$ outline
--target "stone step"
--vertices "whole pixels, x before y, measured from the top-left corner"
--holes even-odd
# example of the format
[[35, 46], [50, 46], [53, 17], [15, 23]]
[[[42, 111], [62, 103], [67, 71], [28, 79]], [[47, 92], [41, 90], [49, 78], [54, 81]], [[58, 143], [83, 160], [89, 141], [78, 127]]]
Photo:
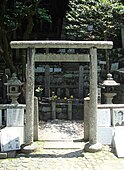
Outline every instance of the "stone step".
[[46, 141], [44, 144], [44, 149], [83, 149], [84, 147], [84, 142], [67, 142], [55, 141], [57, 142], [53, 141], [52, 142], [48, 141], [50, 142]]
[[7, 158], [7, 153], [0, 153], [0, 159], [3, 159]]
[[7, 152], [0, 152], [0, 159], [11, 158], [15, 158], [16, 154], [16, 151], [9, 151]]

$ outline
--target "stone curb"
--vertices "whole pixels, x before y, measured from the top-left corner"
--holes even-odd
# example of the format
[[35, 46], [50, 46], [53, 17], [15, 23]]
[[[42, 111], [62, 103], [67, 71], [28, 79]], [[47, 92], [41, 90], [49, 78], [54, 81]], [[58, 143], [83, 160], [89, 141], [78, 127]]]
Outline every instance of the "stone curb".
[[16, 156], [16, 151], [11, 151], [7, 152], [1, 152], [0, 155], [0, 159], [13, 158], [17, 157]]

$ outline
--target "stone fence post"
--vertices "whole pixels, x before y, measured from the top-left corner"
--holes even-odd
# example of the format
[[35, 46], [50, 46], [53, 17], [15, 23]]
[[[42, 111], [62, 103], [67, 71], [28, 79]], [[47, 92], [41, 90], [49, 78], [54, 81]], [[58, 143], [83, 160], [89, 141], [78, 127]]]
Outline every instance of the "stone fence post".
[[39, 119], [39, 115], [38, 102], [38, 98], [36, 97], [34, 97], [34, 141], [37, 141], [38, 139], [38, 133]]
[[124, 48], [124, 25], [122, 25], [121, 30], [122, 43], [122, 48]]
[[51, 104], [52, 106], [52, 119], [56, 119], [56, 101], [54, 100], [53, 99]]
[[72, 120], [72, 100], [69, 99], [68, 102], [68, 120]]
[[90, 99], [91, 98], [87, 97], [85, 98], [84, 99], [84, 140], [87, 141], [89, 140], [89, 119], [90, 105]]

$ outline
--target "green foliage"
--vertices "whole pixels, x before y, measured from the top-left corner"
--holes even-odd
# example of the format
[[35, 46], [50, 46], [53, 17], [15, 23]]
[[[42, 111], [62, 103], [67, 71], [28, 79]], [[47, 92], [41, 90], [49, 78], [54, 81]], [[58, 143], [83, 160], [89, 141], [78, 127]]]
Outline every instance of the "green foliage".
[[51, 22], [51, 16], [47, 14], [48, 11], [46, 9], [42, 8], [38, 8], [36, 12], [36, 16], [37, 15], [39, 19], [42, 19], [48, 22]]
[[29, 15], [33, 17], [34, 20], [38, 21], [38, 19], [40, 20], [44, 20], [48, 22], [51, 22], [51, 16], [49, 15], [47, 10], [41, 7], [40, 2], [40, 0], [35, 0], [22, 2], [18, 0], [14, 2], [16, 3], [15, 4], [13, 8], [6, 8], [6, 10], [4, 16], [4, 25], [5, 29], [9, 31], [13, 31], [13, 29], [17, 29], [17, 28], [22, 26], [22, 20], [28, 18], [29, 16]]
[[16, 71], [13, 61], [11, 53], [10, 42], [13, 38], [16, 38], [17, 41], [19, 37], [20, 38], [23, 40], [27, 40], [31, 38], [32, 34], [32, 32], [35, 26], [38, 27], [38, 23], [39, 25], [42, 21], [51, 22], [51, 17], [46, 9], [42, 7], [42, 0], [23, 0], [25, 1], [19, 0], [14, 0], [10, 1], [6, 0], [1, 0], [0, 7], [1, 11], [0, 12], [0, 58], [3, 58], [8, 68], [9, 67], [13, 73], [14, 72]]
[[[67, 39], [87, 40], [112, 40], [116, 37], [117, 37], [120, 31], [121, 24], [123, 24], [124, 20], [124, 7], [122, 3], [118, 0], [70, 0], [70, 4], [69, 5], [70, 9], [66, 14], [66, 35]], [[88, 27], [89, 25], [93, 25], [93, 30], [88, 31]]]

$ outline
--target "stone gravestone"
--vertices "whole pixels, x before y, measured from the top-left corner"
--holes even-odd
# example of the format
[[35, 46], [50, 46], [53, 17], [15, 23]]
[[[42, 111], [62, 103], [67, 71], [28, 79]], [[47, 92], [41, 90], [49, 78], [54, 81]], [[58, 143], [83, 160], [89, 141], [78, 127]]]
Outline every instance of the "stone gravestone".
[[2, 126], [2, 110], [0, 110], [0, 126]]
[[115, 127], [115, 128], [114, 143], [116, 151], [117, 156], [120, 157], [124, 157], [124, 126], [117, 126], [119, 127]]
[[24, 125], [24, 109], [7, 109], [7, 127], [23, 127]]

